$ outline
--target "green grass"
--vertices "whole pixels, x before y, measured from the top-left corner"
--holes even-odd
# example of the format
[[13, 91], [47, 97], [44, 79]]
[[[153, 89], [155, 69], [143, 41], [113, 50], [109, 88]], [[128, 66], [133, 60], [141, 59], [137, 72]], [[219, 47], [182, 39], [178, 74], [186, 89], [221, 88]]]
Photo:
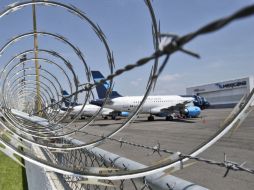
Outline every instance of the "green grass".
[[14, 161], [8, 157], [0, 151], [0, 190], [24, 190], [28, 189], [27, 186], [26, 180], [25, 169]]

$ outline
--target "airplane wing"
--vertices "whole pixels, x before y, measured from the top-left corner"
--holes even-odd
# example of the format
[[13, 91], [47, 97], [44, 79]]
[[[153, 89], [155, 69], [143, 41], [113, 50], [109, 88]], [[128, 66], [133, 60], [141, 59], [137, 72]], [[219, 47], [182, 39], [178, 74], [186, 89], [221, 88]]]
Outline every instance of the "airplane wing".
[[179, 103], [173, 106], [164, 106], [156, 107], [151, 109], [151, 113], [163, 113], [161, 112], [166, 113], [172, 113], [176, 111], [178, 111], [184, 109], [186, 104], [190, 103], [190, 101], [184, 101], [183, 103]]
[[101, 112], [101, 113], [104, 117], [105, 114], [105, 116], [108, 115], [113, 115], [111, 114], [115, 111], [113, 109], [105, 108], [104, 107], [102, 111]]
[[184, 101], [183, 103], [179, 103], [174, 106], [168, 107], [167, 110], [172, 110], [172, 111], [176, 110], [180, 110], [185, 108], [186, 104], [190, 103], [192, 101]]

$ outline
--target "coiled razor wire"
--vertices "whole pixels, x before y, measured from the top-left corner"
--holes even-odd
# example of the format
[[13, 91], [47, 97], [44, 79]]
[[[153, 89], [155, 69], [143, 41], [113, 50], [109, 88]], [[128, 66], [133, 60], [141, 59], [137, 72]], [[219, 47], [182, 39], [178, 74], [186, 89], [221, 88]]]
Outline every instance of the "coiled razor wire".
[[[206, 141], [187, 154], [160, 149], [159, 145], [155, 147], [151, 147], [128, 142], [121, 140], [118, 142], [134, 146], [152, 150], [152, 151], [168, 153], [172, 155], [171, 159], [158, 164], [141, 169], [133, 170], [120, 170], [103, 173], [94, 171], [93, 167], [76, 168], [71, 161], [65, 164], [60, 165], [55, 162], [41, 159], [36, 155], [19, 149], [13, 141], [13, 138], [20, 142], [20, 138], [26, 144], [37, 146], [46, 150], [58, 151], [64, 155], [63, 151], [84, 151], [89, 148], [99, 145], [107, 140], [116, 141], [113, 136], [130, 124], [142, 107], [148, 95], [156, 83], [156, 81], [168, 62], [169, 56], [178, 51], [182, 52], [195, 57], [200, 57], [196, 54], [183, 48], [184, 45], [198, 36], [218, 30], [233, 21], [245, 17], [250, 16], [254, 14], [254, 5], [249, 6], [229, 16], [213, 22], [195, 31], [181, 37], [173, 36], [172, 40], [159, 50], [159, 44], [161, 36], [171, 36], [166, 34], [161, 34], [157, 22], [150, 0], [144, 0], [151, 17], [154, 49], [154, 53], [150, 56], [138, 60], [135, 64], [127, 65], [125, 67], [114, 72], [114, 59], [113, 54], [100, 27], [87, 17], [84, 12], [73, 6], [53, 1], [37, 1], [28, 1], [12, 4], [0, 13], [0, 19], [25, 7], [33, 5], [49, 6], [61, 8], [82, 19], [83, 22], [89, 25], [101, 42], [106, 51], [107, 62], [111, 74], [97, 83], [91, 83], [90, 70], [88, 65], [81, 50], [65, 37], [61, 35], [49, 32], [39, 31], [24, 33], [14, 37], [0, 48], [1, 55], [17, 42], [35, 35], [51, 38], [67, 45], [76, 55], [79, 59], [86, 75], [86, 81], [80, 83], [77, 75], [73, 69], [72, 63], [59, 53], [53, 50], [41, 49], [36, 50], [32, 49], [24, 50], [11, 58], [4, 66], [0, 74], [1, 88], [1, 112], [5, 120], [0, 122], [2, 126], [2, 133], [6, 135], [0, 137], [0, 141], [4, 147], [12, 151], [26, 160], [55, 172], [65, 175], [70, 175], [77, 178], [82, 177], [90, 179], [117, 180], [122, 180], [142, 177], [171, 168], [177, 167], [190, 159], [194, 159], [198, 161], [205, 161], [197, 158], [198, 155], [216, 142], [231, 129], [243, 121], [248, 113], [254, 98], [254, 89], [246, 98], [242, 104], [235, 108], [234, 113], [215, 134]], [[71, 125], [80, 116], [88, 101], [94, 87], [103, 84], [106, 80], [111, 83], [104, 102], [104, 105], [108, 99], [113, 85], [113, 79], [125, 72], [146, 64], [152, 60], [154, 62], [143, 99], [131, 116], [120, 126], [104, 136], [91, 134], [96, 138], [85, 143], [77, 144], [72, 142], [71, 136], [77, 133], [88, 133], [81, 131], [92, 124], [102, 111], [103, 105], [92, 117], [87, 120], [83, 126], [72, 128]], [[73, 106], [69, 105], [66, 112], [61, 116], [59, 108], [67, 98], [72, 102], [77, 103], [78, 95], [83, 93], [85, 96], [82, 108], [69, 123], [63, 124], [63, 121], [71, 114]], [[53, 70], [61, 71], [71, 94], [62, 98], [63, 87], [58, 78], [54, 73]], [[42, 62], [40, 73], [41, 81], [36, 81], [35, 67], [31, 63], [35, 60]], [[34, 58], [30, 56], [35, 51], [53, 56], [58, 62], [41, 57]], [[236, 164], [222, 164], [210, 161], [211, 164], [216, 164], [220, 166], [235, 170], [244, 168]], [[27, 116], [22, 117], [18, 113], [14, 108], [23, 109], [26, 105]], [[42, 115], [46, 121], [38, 122], [30, 118], [34, 118], [37, 114]], [[42, 103], [42, 109], [38, 111], [33, 109], [37, 100]], [[38, 98], [35, 88], [37, 84], [42, 89]], [[159, 58], [165, 56], [161, 65], [159, 67]], [[43, 65], [50, 65], [53, 69], [49, 70]], [[253, 173], [253, 170], [244, 170]], [[27, 56], [31, 58], [23, 58]]]

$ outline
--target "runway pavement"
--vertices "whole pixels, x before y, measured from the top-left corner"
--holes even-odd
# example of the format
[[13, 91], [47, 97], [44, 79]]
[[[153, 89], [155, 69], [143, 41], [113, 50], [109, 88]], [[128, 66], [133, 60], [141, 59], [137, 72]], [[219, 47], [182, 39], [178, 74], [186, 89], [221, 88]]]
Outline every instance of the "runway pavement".
[[[201, 118], [195, 118], [182, 121], [166, 121], [161, 118], [155, 118], [156, 120], [151, 122], [147, 120], [147, 116], [142, 116], [132, 123], [113, 138], [119, 139], [121, 138], [124, 140], [153, 147], [159, 144], [163, 148], [174, 151], [179, 151], [183, 153], [188, 153], [194, 148], [206, 140], [219, 129], [221, 124], [232, 109], [226, 109], [211, 109], [203, 110]], [[246, 161], [246, 167], [254, 169], [254, 129], [253, 125], [254, 121], [254, 113], [253, 110], [240, 128], [234, 133], [229, 133], [213, 146], [203, 153], [201, 157], [218, 161], [223, 161], [224, 157], [225, 152], [229, 160], [240, 163]], [[248, 173], [236, 171], [230, 171], [227, 177], [223, 179], [226, 169], [216, 166], [198, 162], [182, 170], [173, 173], [173, 175], [198, 184], [211, 189], [253, 189], [254, 185], [254, 175]], [[165, 154], [160, 155], [157, 153], [146, 149], [128, 145], [124, 145], [121, 147], [119, 142], [108, 141], [104, 144], [99, 146], [101, 148], [131, 159], [147, 165], [155, 164], [155, 162], [167, 157]], [[84, 131], [95, 134], [104, 135], [120, 126], [124, 119], [114, 121], [110, 120], [99, 120], [94, 123], [92, 127], [88, 127]], [[80, 140], [87, 141], [96, 137], [78, 133], [75, 137]], [[76, 127], [82, 125], [85, 121], [81, 120], [75, 123]]]

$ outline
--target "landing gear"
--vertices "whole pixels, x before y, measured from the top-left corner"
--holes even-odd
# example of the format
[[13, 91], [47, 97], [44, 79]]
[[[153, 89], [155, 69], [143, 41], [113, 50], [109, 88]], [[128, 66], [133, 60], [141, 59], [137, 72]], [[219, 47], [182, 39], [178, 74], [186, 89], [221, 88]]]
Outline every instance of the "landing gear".
[[114, 115], [112, 115], [111, 118], [112, 120], [116, 120], [116, 116]]
[[154, 116], [150, 115], [148, 118], [148, 121], [154, 121]]
[[108, 118], [106, 115], [104, 118], [103, 116], [104, 120], [105, 120], [109, 119]]
[[167, 116], [166, 117], [166, 121], [173, 121], [174, 119], [175, 118], [171, 115]]

